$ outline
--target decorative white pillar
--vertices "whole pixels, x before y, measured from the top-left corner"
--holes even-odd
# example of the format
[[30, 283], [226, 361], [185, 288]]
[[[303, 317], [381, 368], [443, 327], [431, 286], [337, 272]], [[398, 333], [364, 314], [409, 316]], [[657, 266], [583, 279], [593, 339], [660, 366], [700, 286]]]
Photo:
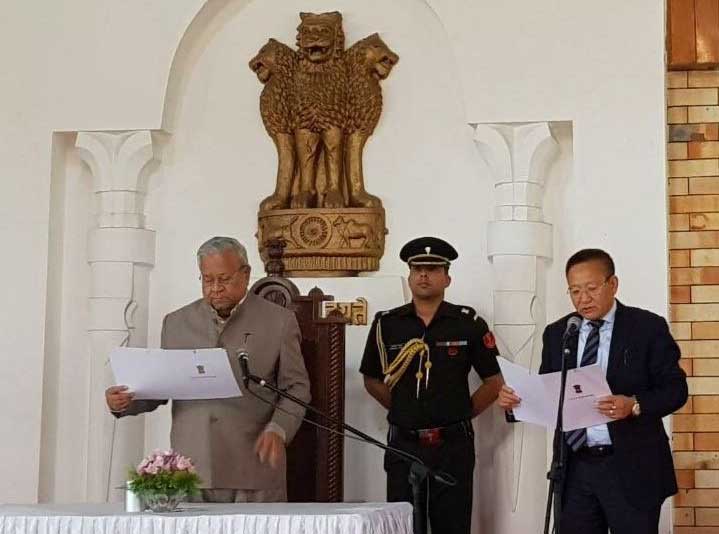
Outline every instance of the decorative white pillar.
[[128, 467], [141, 459], [144, 443], [144, 417], [134, 417], [117, 420], [109, 414], [105, 404], [104, 391], [114, 380], [109, 364], [109, 352], [119, 345], [146, 347], [147, 338], [149, 273], [155, 262], [155, 232], [145, 228], [144, 211], [145, 184], [155, 158], [151, 133], [145, 130], [116, 133], [100, 132], [78, 132], [76, 144], [79, 155], [92, 171], [96, 224], [88, 235], [88, 259], [91, 269], [88, 328], [91, 354], [89, 413], [87, 441], [86, 480], [86, 499], [91, 502], [116, 501], [123, 497], [123, 493], [115, 489], [125, 481]]
[[[543, 221], [544, 182], [549, 165], [558, 153], [558, 144], [553, 137], [548, 122], [536, 123], [474, 124], [474, 139], [494, 178], [495, 217], [489, 224], [487, 233], [488, 255], [493, 265], [494, 285], [494, 330], [503, 356], [535, 371], [539, 368], [542, 341], [541, 336], [545, 324], [545, 272], [547, 261], [552, 259], [552, 226]], [[535, 532], [543, 517], [546, 488], [546, 433], [543, 429], [522, 424], [512, 425], [512, 439], [496, 453], [501, 467], [496, 472], [505, 474], [502, 486], [511, 488], [511, 513], [502, 515], [508, 518], [506, 525], [495, 525], [495, 532]]]

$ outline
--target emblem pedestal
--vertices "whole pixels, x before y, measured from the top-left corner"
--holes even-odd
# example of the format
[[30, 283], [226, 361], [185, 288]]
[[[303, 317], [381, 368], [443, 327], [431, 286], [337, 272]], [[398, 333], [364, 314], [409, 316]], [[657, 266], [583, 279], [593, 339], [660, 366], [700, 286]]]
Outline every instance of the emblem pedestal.
[[362, 271], [375, 271], [379, 269], [379, 261], [384, 252], [385, 218], [384, 208], [316, 208], [312, 209], [286, 209], [262, 211], [258, 214], [259, 229], [257, 235], [261, 258], [267, 263], [268, 257], [265, 243], [272, 239], [282, 239], [286, 243], [282, 260], [285, 266], [285, 275], [291, 277], [326, 277], [355, 276]]

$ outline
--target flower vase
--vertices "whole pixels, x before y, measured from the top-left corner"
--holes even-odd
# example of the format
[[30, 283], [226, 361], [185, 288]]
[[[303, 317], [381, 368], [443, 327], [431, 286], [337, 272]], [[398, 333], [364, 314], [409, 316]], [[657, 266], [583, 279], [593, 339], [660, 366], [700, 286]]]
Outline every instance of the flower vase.
[[183, 499], [186, 496], [184, 492], [169, 494], [161, 492], [145, 492], [141, 497], [145, 508], [150, 510], [155, 513], [172, 512], [176, 510], [179, 504]]

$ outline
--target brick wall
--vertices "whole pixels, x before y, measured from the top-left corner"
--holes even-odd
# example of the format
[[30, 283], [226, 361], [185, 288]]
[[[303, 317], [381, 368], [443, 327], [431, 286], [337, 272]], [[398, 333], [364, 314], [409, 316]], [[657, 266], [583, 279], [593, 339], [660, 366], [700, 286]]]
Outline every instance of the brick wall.
[[668, 73], [668, 170], [671, 328], [682, 350], [682, 366], [688, 375], [690, 400], [673, 418], [673, 444], [675, 463], [680, 490], [674, 501], [674, 534], [719, 534], [719, 71], [674, 71]]

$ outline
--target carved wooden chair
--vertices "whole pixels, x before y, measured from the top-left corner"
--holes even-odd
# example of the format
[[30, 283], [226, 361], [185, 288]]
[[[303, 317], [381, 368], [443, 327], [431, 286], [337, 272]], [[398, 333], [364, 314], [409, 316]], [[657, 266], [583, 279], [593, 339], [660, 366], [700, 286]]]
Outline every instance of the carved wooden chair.
[[[302, 335], [301, 347], [311, 386], [312, 406], [340, 421], [344, 421], [345, 377], [345, 328], [346, 320], [339, 312], [330, 314], [326, 319], [321, 317], [322, 301], [335, 300], [316, 287], [304, 297], [292, 281], [282, 277], [281, 246], [278, 259], [276, 250], [265, 264], [269, 276], [256, 281], [250, 291], [277, 304], [295, 311]], [[287, 471], [288, 501], [293, 502], [341, 502], [343, 498], [343, 437], [303, 421], [287, 452]], [[306, 418], [333, 428], [324, 418], [308, 412]]]

